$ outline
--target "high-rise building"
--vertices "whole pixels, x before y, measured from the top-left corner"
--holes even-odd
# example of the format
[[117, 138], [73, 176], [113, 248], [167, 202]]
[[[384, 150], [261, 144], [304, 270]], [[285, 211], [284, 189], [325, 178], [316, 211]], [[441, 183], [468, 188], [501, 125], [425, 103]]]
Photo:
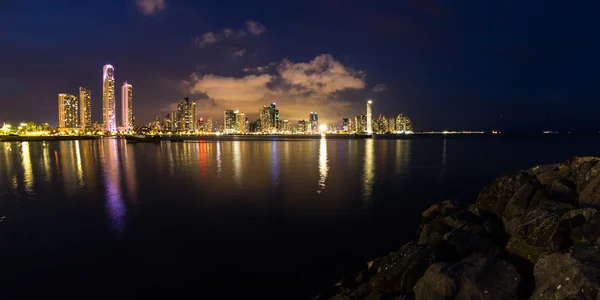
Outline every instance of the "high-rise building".
[[343, 118], [342, 121], [342, 125], [341, 130], [344, 132], [349, 132], [350, 130], [350, 123], [349, 118]]
[[271, 118], [272, 120], [272, 130], [275, 131], [279, 131], [280, 128], [279, 111], [280, 110], [276, 109], [276, 103], [272, 103], [270, 106], [270, 112], [272, 116]]
[[68, 94], [58, 94], [58, 128], [74, 128], [79, 127], [79, 112], [77, 100], [76, 96]]
[[195, 131], [196, 123], [196, 103], [189, 100], [189, 96], [181, 100], [178, 106], [177, 115], [177, 128], [181, 131]]
[[83, 128], [92, 128], [91, 105], [91, 91], [83, 87], [79, 87], [79, 102], [80, 114], [79, 112], [80, 119], [79, 126]]
[[234, 133], [236, 130], [236, 116], [239, 112], [238, 110], [234, 111], [235, 110], [225, 110], [224, 113], [224, 126], [223, 131], [226, 133]]
[[297, 131], [302, 133], [307, 132], [307, 120], [299, 120], [298, 123]]
[[214, 131], [213, 130], [213, 124], [212, 117], [208, 117], [206, 121], [205, 130], [205, 131], [210, 132]]
[[114, 78], [114, 70], [113, 66], [107, 64], [103, 68], [103, 90], [102, 94], [103, 102], [103, 121], [104, 129], [109, 132], [116, 132], [116, 120], [115, 101]]
[[310, 127], [309, 131], [312, 132], [318, 132], [319, 130], [318, 114], [315, 112], [310, 112], [309, 117], [309, 123]]
[[372, 125], [372, 100], [368, 100], [367, 105], [366, 126], [366, 130], [367, 134], [372, 134], [373, 132]]
[[268, 132], [270, 131], [272, 122], [270, 110], [270, 106], [268, 106], [264, 105], [262, 109], [261, 109], [259, 113], [261, 126], [260, 127], [262, 132]]
[[121, 100], [122, 108], [122, 126], [125, 131], [129, 131], [133, 129], [134, 123], [134, 119], [132, 107], [132, 85], [127, 83], [127, 80], [123, 84], [121, 92], [122, 96], [122, 102]]
[[241, 112], [240, 112], [236, 110], [236, 129], [238, 133], [245, 133], [246, 131], [246, 120], [245, 113]]
[[281, 132], [290, 132], [291, 130], [290, 125], [288, 120], [282, 120], [281, 125], [281, 129], [280, 127]]

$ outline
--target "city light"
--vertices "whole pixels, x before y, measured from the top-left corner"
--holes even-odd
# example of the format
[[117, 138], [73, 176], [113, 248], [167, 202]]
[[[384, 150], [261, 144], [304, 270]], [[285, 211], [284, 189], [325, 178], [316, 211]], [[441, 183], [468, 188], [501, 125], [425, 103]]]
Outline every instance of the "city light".
[[327, 129], [328, 128], [327, 125], [323, 124], [319, 125], [320, 132], [325, 132]]

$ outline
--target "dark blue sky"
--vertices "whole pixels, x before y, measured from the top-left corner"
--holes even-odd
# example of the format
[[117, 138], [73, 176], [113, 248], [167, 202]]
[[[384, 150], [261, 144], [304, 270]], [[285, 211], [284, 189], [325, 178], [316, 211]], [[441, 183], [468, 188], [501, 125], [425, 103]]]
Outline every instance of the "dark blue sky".
[[[145, 123], [157, 116], [164, 116], [178, 99], [188, 95], [199, 103], [199, 115], [222, 119], [222, 108], [240, 108], [253, 120], [261, 104], [277, 101], [283, 117], [294, 121], [316, 109], [324, 122], [339, 122], [339, 117], [363, 113], [365, 99], [372, 98], [375, 102], [374, 113], [392, 115], [402, 112], [411, 117], [417, 130], [442, 129], [514, 129], [600, 130], [598, 82], [600, 78], [600, 24], [597, 20], [600, 5], [598, 1], [445, 1], [422, 0], [370, 1], [315, 0], [295, 1], [218, 1], [163, 0], [134, 1], [2, 0], [0, 4], [0, 121], [17, 122], [31, 120], [57, 123], [57, 93], [76, 93], [80, 85], [92, 90], [94, 121], [101, 121], [101, 88], [102, 66], [108, 62], [115, 67], [118, 101], [120, 84], [127, 79], [134, 86], [134, 109], [138, 123]], [[377, 93], [372, 90], [383, 83], [388, 89]], [[259, 27], [249, 28], [250, 20]]]

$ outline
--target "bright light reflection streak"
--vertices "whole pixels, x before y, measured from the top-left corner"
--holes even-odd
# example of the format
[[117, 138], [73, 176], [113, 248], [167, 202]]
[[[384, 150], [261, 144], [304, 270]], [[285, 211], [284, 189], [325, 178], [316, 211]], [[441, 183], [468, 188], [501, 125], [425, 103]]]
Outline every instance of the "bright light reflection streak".
[[117, 155], [116, 139], [106, 139], [103, 141], [104, 145], [104, 155], [101, 156], [103, 167], [107, 201], [106, 205], [107, 213], [110, 219], [110, 226], [113, 233], [120, 235], [124, 229], [124, 225], [126, 212], [121, 193], [119, 167], [119, 161]]
[[405, 170], [406, 161], [410, 161], [411, 151], [410, 153], [411, 140], [398, 139], [396, 142], [396, 174], [397, 174], [401, 173], [404, 168]]
[[440, 175], [439, 176], [443, 178], [446, 172], [446, 164], [447, 146], [447, 141], [445, 138], [443, 143], [442, 158], [442, 167], [440, 171]]
[[242, 177], [241, 172], [242, 164], [240, 154], [240, 141], [233, 141], [233, 170], [234, 178], [238, 187], [242, 186]]
[[374, 139], [370, 138], [365, 140], [365, 146], [364, 166], [363, 175], [363, 192], [364, 200], [370, 201], [372, 197], [372, 187], [374, 183], [375, 178], [374, 171]]
[[272, 178], [273, 184], [276, 188], [279, 184], [279, 167], [278, 160], [279, 156], [278, 155], [277, 142], [271, 142], [271, 156]]
[[21, 144], [22, 150], [22, 164], [24, 171], [24, 180], [25, 190], [28, 194], [33, 192], [33, 183], [34, 185], [33, 172], [31, 162], [31, 160], [29, 142], [22, 142]]
[[49, 151], [48, 146], [44, 147], [43, 148], [43, 161], [45, 176], [45, 180], [49, 185], [51, 182], [51, 169], [50, 162]]
[[328, 169], [327, 146], [326, 138], [322, 137], [320, 140], [319, 155], [319, 160], [318, 164], [319, 168], [319, 178], [318, 187], [319, 185], [317, 192], [319, 194], [325, 189], [326, 185], [325, 185], [328, 173]]
[[77, 139], [75, 142], [76, 165], [76, 169], [78, 178], [78, 184], [80, 188], [83, 188], [84, 184], [82, 168], [82, 164], [81, 157], [79, 141]]
[[217, 147], [217, 158], [216, 156], [217, 164], [217, 177], [220, 178], [221, 176], [222, 171], [221, 160], [221, 151], [220, 142], [218, 142], [216, 143]]

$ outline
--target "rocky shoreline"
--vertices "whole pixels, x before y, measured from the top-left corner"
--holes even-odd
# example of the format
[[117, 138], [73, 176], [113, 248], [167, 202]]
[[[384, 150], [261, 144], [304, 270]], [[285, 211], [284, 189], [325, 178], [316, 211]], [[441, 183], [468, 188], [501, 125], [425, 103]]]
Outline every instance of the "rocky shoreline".
[[595, 209], [600, 208], [600, 157], [576, 157], [567, 162], [535, 167], [499, 177], [481, 191], [475, 203], [463, 209], [449, 200], [435, 205], [423, 212], [421, 225], [413, 239], [396, 251], [367, 263], [367, 268], [355, 274], [346, 275], [338, 285], [341, 291], [330, 300], [345, 300], [362, 299], [377, 300], [424, 299], [428, 300], [447, 299], [600, 299], [600, 213]]

